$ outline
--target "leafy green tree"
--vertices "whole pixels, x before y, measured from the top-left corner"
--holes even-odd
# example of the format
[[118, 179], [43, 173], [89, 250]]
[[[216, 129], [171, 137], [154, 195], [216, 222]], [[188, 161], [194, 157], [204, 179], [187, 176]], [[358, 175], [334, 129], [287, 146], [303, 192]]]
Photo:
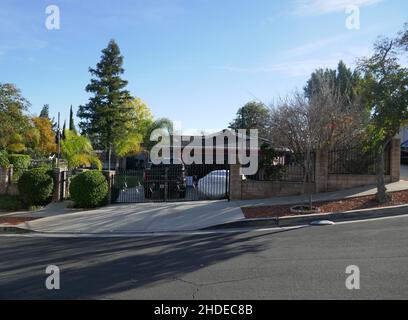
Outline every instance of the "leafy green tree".
[[121, 157], [130, 156], [139, 153], [143, 150], [142, 144], [149, 132], [149, 128], [154, 124], [154, 118], [150, 110], [146, 104], [139, 98], [135, 98], [128, 101], [127, 104], [131, 121], [124, 123], [126, 132], [121, 138], [116, 140], [114, 144], [114, 148], [117, 156]]
[[400, 65], [397, 51], [398, 45], [398, 40], [385, 38], [375, 43], [374, 48], [374, 54], [370, 57], [359, 60], [359, 68], [364, 76], [361, 86], [361, 91], [365, 107], [370, 111], [371, 117], [367, 130], [369, 145], [376, 153], [377, 171], [377, 200], [381, 203], [387, 202], [389, 198], [386, 192], [384, 173], [384, 154], [386, 147], [394, 136], [398, 133], [403, 122], [408, 121], [408, 69]]
[[404, 28], [399, 34], [399, 38], [397, 39], [399, 47], [408, 52], [408, 24], [407, 22], [404, 26]]
[[0, 149], [8, 150], [12, 153], [17, 153], [24, 152], [26, 148], [25, 142], [26, 144], [25, 138], [29, 133], [32, 128], [29, 117], [25, 114], [30, 106], [30, 104], [22, 95], [20, 90], [14, 84], [4, 84], [0, 83]]
[[118, 141], [124, 138], [126, 134], [127, 123], [131, 121], [129, 111], [127, 104], [131, 97], [129, 93], [125, 88], [128, 82], [120, 78], [124, 72], [123, 65], [123, 56], [121, 55], [119, 47], [114, 40], [111, 40], [106, 48], [102, 52], [102, 56], [100, 61], [95, 68], [88, 69], [93, 77], [85, 90], [93, 95], [89, 100], [88, 104], [79, 107], [78, 116], [81, 120], [79, 125], [82, 131], [82, 133], [90, 137], [96, 146], [102, 148], [108, 152], [109, 164], [109, 170], [111, 165], [111, 156], [115, 141]]
[[267, 138], [269, 134], [270, 111], [262, 102], [251, 101], [241, 108], [238, 111], [235, 119], [230, 123], [229, 128], [236, 130], [241, 129], [248, 129], [246, 130], [255, 129], [259, 129], [259, 136], [262, 138]]
[[304, 89], [305, 96], [310, 100], [315, 95], [319, 95], [322, 88], [328, 84], [336, 90], [337, 90], [339, 94], [349, 102], [353, 102], [357, 96], [357, 90], [360, 77], [359, 73], [348, 68], [344, 62], [340, 61], [338, 65], [337, 70], [331, 69], [319, 69], [312, 73], [311, 77], [308, 81]]
[[150, 151], [157, 143], [157, 141], [152, 141], [150, 140], [152, 133], [156, 130], [162, 130], [167, 131], [170, 135], [173, 133], [174, 127], [173, 122], [169, 119], [165, 118], [161, 118], [156, 120], [147, 128], [147, 133], [144, 137], [143, 141], [144, 149], [148, 151]]
[[87, 137], [78, 135], [75, 131], [65, 130], [65, 139], [61, 141], [61, 150], [63, 158], [67, 160], [69, 168], [77, 168], [83, 166], [89, 166], [93, 165], [100, 169], [102, 168], [102, 164], [97, 156], [94, 151], [92, 145], [90, 141]]

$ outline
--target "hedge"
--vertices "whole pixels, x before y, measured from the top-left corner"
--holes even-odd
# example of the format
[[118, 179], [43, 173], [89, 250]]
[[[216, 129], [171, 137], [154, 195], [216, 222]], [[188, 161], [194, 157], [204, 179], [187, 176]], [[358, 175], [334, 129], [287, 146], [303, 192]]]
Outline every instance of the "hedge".
[[6, 168], [6, 169], [10, 167], [10, 163], [8, 157], [8, 153], [4, 150], [0, 150], [0, 167], [2, 168]]
[[52, 174], [52, 172], [43, 168], [36, 168], [23, 172], [18, 182], [18, 189], [22, 200], [27, 206], [34, 205], [46, 205], [51, 201], [54, 189], [54, 180]]
[[93, 208], [101, 206], [105, 204], [107, 199], [109, 188], [107, 180], [103, 174], [99, 171], [86, 171], [75, 176], [72, 180], [70, 186], [70, 194], [71, 198], [74, 202], [75, 206], [81, 208]]
[[9, 162], [13, 165], [13, 180], [18, 181], [21, 176], [29, 167], [31, 163], [31, 159], [30, 156], [26, 155], [18, 154], [10, 154], [8, 158]]

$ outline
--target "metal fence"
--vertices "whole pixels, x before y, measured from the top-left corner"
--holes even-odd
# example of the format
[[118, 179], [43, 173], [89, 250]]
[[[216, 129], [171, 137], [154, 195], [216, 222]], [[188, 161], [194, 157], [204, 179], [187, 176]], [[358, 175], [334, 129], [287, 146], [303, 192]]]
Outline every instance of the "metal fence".
[[210, 200], [227, 199], [229, 192], [229, 165], [194, 165], [188, 166], [173, 164], [171, 165], [151, 165], [145, 168], [117, 171], [112, 181], [112, 191], [111, 198], [113, 203], [163, 202]]
[[315, 164], [316, 164], [314, 152], [310, 154], [310, 161], [307, 161], [307, 155], [303, 153], [296, 153], [286, 152], [274, 159], [272, 163], [261, 165], [256, 175], [246, 177], [251, 180], [262, 181], [277, 181], [300, 182], [304, 181], [306, 177], [306, 173], [308, 172], [307, 167], [310, 166], [309, 176], [310, 174], [310, 182], [315, 182]]
[[[354, 149], [341, 149], [333, 150], [329, 151], [328, 160], [328, 168], [329, 174], [343, 174], [366, 175], [375, 175], [377, 168], [376, 159], [376, 155], [374, 151], [367, 152], [362, 149], [352, 148]], [[388, 175], [390, 174], [390, 155], [391, 149], [389, 145], [384, 152], [385, 170], [385, 174]]]

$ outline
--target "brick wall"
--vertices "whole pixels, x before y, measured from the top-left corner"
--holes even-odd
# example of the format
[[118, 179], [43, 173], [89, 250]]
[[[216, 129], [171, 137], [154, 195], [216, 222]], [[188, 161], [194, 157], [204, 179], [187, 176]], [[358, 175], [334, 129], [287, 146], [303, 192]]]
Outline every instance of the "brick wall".
[[[320, 151], [316, 153], [316, 182], [307, 186], [305, 191], [301, 182], [267, 181], [241, 180], [240, 165], [231, 165], [230, 180], [231, 178], [230, 195], [230, 200], [244, 200], [269, 198], [277, 196], [283, 196], [298, 195], [304, 192], [324, 192], [342, 190], [362, 186], [371, 186], [376, 184], [376, 176], [372, 175], [328, 174], [328, 151]], [[400, 180], [400, 139], [393, 139], [391, 143], [390, 166], [390, 174], [385, 177], [386, 183], [396, 182]]]
[[[376, 176], [372, 175], [353, 175], [328, 175], [327, 191], [334, 191], [347, 189], [355, 187], [376, 185]], [[391, 178], [388, 174], [385, 178], [386, 183], [391, 183]]]
[[[241, 199], [244, 200], [259, 199], [263, 199], [270, 198], [276, 196], [285, 196], [298, 195], [302, 193], [303, 187], [303, 183], [299, 182], [268, 181], [260, 181], [246, 180], [242, 182], [242, 194]], [[315, 191], [315, 183], [314, 183], [307, 186], [305, 190], [306, 194], [310, 190]], [[231, 200], [237, 200], [236, 198]]]

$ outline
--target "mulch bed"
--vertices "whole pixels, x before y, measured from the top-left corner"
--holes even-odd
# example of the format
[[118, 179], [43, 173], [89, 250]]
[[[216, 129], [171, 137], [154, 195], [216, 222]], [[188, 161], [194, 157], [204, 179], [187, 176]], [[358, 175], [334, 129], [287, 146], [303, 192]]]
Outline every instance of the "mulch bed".
[[[408, 190], [390, 193], [392, 200], [385, 205], [381, 205], [376, 202], [375, 195], [352, 198], [336, 201], [314, 202], [313, 205], [320, 208], [321, 213], [341, 212], [354, 210], [385, 207], [390, 206], [408, 204]], [[274, 217], [293, 216], [302, 215], [293, 213], [289, 209], [295, 205], [278, 205], [276, 206], [244, 207], [241, 209], [247, 219], [254, 218], [265, 218]]]
[[0, 224], [7, 225], [17, 225], [24, 222], [27, 222], [39, 219], [40, 218], [20, 217], [0, 217]]

